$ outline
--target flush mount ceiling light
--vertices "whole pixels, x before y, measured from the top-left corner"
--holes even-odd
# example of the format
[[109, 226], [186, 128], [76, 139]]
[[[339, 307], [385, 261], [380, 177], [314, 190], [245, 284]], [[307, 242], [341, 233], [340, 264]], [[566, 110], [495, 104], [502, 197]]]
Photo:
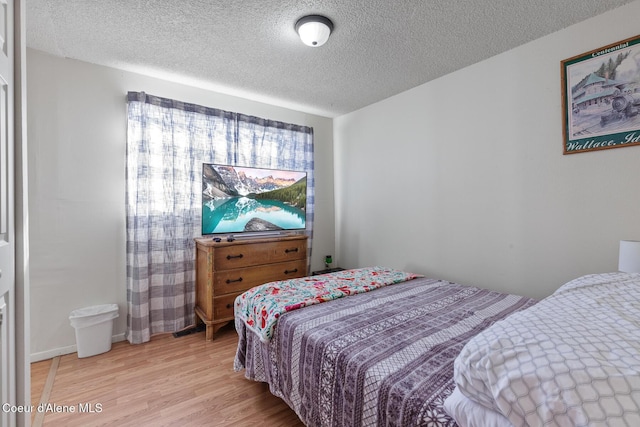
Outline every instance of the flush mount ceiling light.
[[308, 15], [298, 20], [295, 25], [295, 29], [304, 44], [313, 47], [318, 47], [323, 45], [328, 39], [333, 29], [333, 22], [324, 16], [316, 15]]

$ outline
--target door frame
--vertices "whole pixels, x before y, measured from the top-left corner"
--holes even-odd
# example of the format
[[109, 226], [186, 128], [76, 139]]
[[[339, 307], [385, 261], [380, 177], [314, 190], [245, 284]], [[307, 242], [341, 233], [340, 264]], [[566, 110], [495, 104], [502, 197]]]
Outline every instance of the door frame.
[[[28, 177], [27, 158], [27, 98], [26, 75], [26, 0], [13, 0], [14, 6], [13, 28], [14, 40], [14, 173], [15, 198], [14, 196], [15, 252], [15, 350], [14, 354], [16, 370], [15, 388], [16, 404], [27, 406], [31, 405], [30, 343], [30, 313], [29, 280]], [[17, 414], [16, 423], [18, 427], [31, 427], [31, 414], [27, 413]]]

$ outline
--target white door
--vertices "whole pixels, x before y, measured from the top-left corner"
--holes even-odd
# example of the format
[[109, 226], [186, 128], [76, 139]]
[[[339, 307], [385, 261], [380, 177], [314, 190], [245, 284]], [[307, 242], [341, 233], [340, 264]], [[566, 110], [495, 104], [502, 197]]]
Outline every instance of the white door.
[[17, 391], [16, 364], [16, 329], [15, 320], [16, 306], [15, 293], [16, 289], [15, 270], [16, 250], [14, 213], [15, 207], [14, 156], [14, 38], [13, 30], [14, 10], [13, 0], [0, 0], [0, 357], [1, 361], [0, 376], [0, 402], [10, 404], [0, 409], [0, 426], [16, 426], [16, 413], [11, 406], [16, 406]]

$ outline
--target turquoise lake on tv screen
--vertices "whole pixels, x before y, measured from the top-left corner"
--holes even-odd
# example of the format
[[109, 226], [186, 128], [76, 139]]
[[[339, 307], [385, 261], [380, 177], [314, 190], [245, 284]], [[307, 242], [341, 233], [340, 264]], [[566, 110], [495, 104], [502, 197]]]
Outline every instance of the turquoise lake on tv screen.
[[225, 199], [212, 200], [203, 204], [202, 234], [221, 233], [238, 233], [244, 231], [245, 224], [255, 217], [271, 223], [283, 229], [301, 229], [305, 228], [306, 215], [304, 210], [286, 204], [278, 200], [268, 199], [258, 200], [245, 197], [234, 197]]

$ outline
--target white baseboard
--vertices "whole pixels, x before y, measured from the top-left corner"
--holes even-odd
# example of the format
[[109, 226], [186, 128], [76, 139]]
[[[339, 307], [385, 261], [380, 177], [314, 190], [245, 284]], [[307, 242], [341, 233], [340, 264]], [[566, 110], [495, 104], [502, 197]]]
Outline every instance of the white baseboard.
[[[77, 345], [72, 345], [70, 346], [62, 347], [41, 352], [31, 354], [30, 359], [31, 363], [37, 362], [45, 360], [51, 359], [58, 356], [75, 353], [77, 352]], [[112, 336], [112, 343], [123, 341], [126, 339], [124, 335], [126, 334], [122, 333], [117, 335]]]

